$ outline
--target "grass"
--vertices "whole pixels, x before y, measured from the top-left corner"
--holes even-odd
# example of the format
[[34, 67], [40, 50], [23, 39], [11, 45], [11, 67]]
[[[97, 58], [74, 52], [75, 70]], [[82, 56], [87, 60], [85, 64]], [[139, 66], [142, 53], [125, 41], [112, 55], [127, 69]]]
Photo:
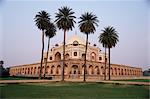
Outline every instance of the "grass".
[[23, 77], [0, 77], [0, 80], [24, 80], [31, 79], [35, 79], [35, 78]]
[[126, 80], [113, 80], [116, 81], [125, 81], [138, 82], [150, 82], [150, 79], [128, 79]]
[[58, 82], [52, 83], [36, 83], [18, 84], [0, 84], [1, 92], [0, 98], [9, 98], [7, 99], [13, 98], [17, 99], [27, 98], [25, 99], [34, 98], [39, 98], [44, 99], [42, 98], [53, 99], [108, 99], [112, 98], [117, 99], [148, 99], [149, 97], [149, 88], [146, 86], [125, 85], [116, 85], [110, 84], [92, 83], [75, 83], [63, 82], [65, 83]]
[[[38, 79], [38, 77], [22, 77], [20, 76], [20, 77], [19, 76], [0, 77], [0, 80], [31, 80], [31, 79], [34, 80], [34, 79]], [[51, 77], [46, 77], [46, 78], [44, 78], [44, 79], [48, 79], [51, 80], [52, 78]], [[43, 79], [43, 78], [42, 79]]]

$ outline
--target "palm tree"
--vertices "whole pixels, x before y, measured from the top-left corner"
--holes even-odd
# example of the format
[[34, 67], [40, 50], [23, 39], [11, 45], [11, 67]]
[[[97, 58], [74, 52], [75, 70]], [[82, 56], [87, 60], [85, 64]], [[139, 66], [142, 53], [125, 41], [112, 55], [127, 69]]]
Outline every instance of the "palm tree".
[[54, 37], [56, 34], [56, 28], [54, 24], [50, 22], [49, 21], [47, 28], [45, 32], [45, 34], [48, 38], [48, 42], [47, 53], [45, 67], [44, 77], [45, 79], [46, 68], [47, 66], [48, 54], [50, 42], [50, 39]]
[[85, 77], [86, 73], [86, 57], [87, 51], [88, 39], [88, 35], [95, 32], [96, 30], [95, 26], [98, 26], [98, 22], [99, 22], [96, 15], [92, 14], [93, 13], [86, 12], [86, 13], [81, 15], [80, 20], [78, 23], [79, 23], [79, 25], [80, 31], [86, 34], [86, 46], [85, 51], [84, 66], [84, 80], [83, 80], [85, 83], [86, 79]]
[[107, 37], [106, 38], [104, 31], [103, 34], [102, 32], [98, 38], [99, 38], [99, 43], [102, 43], [102, 45], [105, 49], [105, 61], [104, 74], [104, 80], [106, 80], [106, 47], [107, 49], [106, 45], [107, 45], [105, 41], [105, 40]]
[[39, 75], [39, 79], [41, 79], [42, 65], [43, 59], [44, 45], [44, 31], [46, 30], [47, 24], [50, 20], [49, 16], [50, 18], [50, 15], [45, 11], [40, 11], [42, 12], [37, 12], [39, 13], [35, 16], [34, 20], [35, 18], [36, 25], [38, 28], [38, 29], [42, 30], [42, 47], [41, 58], [40, 71]]
[[109, 60], [109, 81], [110, 79], [110, 50], [111, 48], [116, 46], [117, 42], [119, 42], [119, 37], [117, 31], [115, 30], [116, 29], [110, 26], [107, 27], [103, 29], [105, 30], [101, 30], [104, 32], [99, 36], [99, 41], [102, 43], [103, 47], [108, 48], [108, 50], [109, 56], [108, 54]]
[[56, 13], [56, 20], [55, 21], [58, 28], [63, 30], [64, 31], [64, 35], [63, 48], [63, 59], [62, 74], [61, 81], [64, 81], [64, 72], [65, 58], [65, 47], [66, 35], [66, 31], [72, 30], [73, 26], [74, 28], [74, 23], [76, 23], [74, 19], [77, 18], [73, 15], [74, 13], [71, 8], [64, 6], [66, 7], [60, 7], [62, 8], [58, 9], [59, 11], [60, 12]]

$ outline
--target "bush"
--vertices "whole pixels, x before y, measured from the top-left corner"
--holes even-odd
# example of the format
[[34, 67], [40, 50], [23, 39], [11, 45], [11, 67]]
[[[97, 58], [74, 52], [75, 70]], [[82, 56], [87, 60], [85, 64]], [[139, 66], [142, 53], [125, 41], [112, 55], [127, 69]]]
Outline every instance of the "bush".
[[8, 77], [9, 75], [9, 68], [5, 68], [7, 69], [3, 68], [3, 66], [0, 66], [0, 77]]

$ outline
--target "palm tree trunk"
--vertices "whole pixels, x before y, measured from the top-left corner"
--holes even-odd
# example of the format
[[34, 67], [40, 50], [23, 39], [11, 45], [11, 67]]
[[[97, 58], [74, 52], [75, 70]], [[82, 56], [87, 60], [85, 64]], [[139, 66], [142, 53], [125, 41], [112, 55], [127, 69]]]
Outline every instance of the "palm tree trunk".
[[86, 59], [87, 51], [88, 39], [88, 35], [87, 33], [86, 43], [85, 54], [84, 67], [84, 80], [82, 81], [86, 82]]
[[110, 66], [111, 68], [110, 63], [110, 48], [108, 48], [109, 52], [109, 81], [111, 79], [110, 76]]
[[64, 30], [64, 40], [63, 44], [64, 42], [63, 47], [63, 61], [62, 70], [62, 74], [61, 81], [64, 81], [64, 72], [65, 60], [65, 46], [66, 34], [66, 30]]
[[42, 30], [42, 47], [41, 58], [40, 71], [39, 75], [39, 79], [41, 79], [42, 69], [43, 58], [44, 46], [44, 30]]
[[105, 69], [104, 74], [104, 80], [106, 80], [106, 45], [105, 47], [105, 66], [104, 71]]
[[50, 42], [50, 36], [48, 39], [48, 45], [47, 50], [47, 54], [46, 59], [47, 57], [44, 69], [44, 77], [45, 79], [46, 71], [47, 63], [48, 59], [48, 55]]

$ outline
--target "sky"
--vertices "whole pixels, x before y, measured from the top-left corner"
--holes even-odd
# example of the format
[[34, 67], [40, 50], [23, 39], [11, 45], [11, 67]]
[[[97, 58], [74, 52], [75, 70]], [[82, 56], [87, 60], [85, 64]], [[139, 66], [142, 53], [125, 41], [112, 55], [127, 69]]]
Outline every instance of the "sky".
[[[149, 68], [150, 64], [150, 8], [150, 4], [149, 0], [1, 0], [0, 3], [0, 60], [4, 60], [4, 67], [10, 67], [15, 65], [28, 64], [33, 63], [40, 62], [41, 48], [41, 32], [36, 26], [34, 20], [35, 15], [42, 10], [47, 11], [50, 15], [52, 23], [55, 19], [55, 13], [58, 12], [58, 8], [60, 8], [63, 6], [67, 6], [73, 9], [77, 18], [74, 20], [76, 21], [75, 28], [71, 31], [66, 32], [68, 38], [77, 32], [77, 34], [83, 38], [87, 37], [79, 31], [78, 25], [79, 17], [86, 12], [91, 12], [97, 16], [99, 21], [99, 25], [96, 29], [95, 33], [89, 35], [89, 41], [93, 44], [97, 44], [97, 46], [101, 48], [104, 53], [104, 49], [98, 41], [98, 37], [104, 28], [108, 26], [113, 26], [118, 33], [119, 37], [119, 41], [116, 46], [116, 47], [111, 49], [111, 63], [128, 65], [130, 66], [139, 67], [144, 70]], [[61, 43], [63, 40], [63, 30], [57, 30], [57, 35], [51, 39], [51, 48], [57, 43]], [[45, 40], [45, 47], [47, 44], [47, 37]], [[44, 50], [46, 51], [46, 46]]]

